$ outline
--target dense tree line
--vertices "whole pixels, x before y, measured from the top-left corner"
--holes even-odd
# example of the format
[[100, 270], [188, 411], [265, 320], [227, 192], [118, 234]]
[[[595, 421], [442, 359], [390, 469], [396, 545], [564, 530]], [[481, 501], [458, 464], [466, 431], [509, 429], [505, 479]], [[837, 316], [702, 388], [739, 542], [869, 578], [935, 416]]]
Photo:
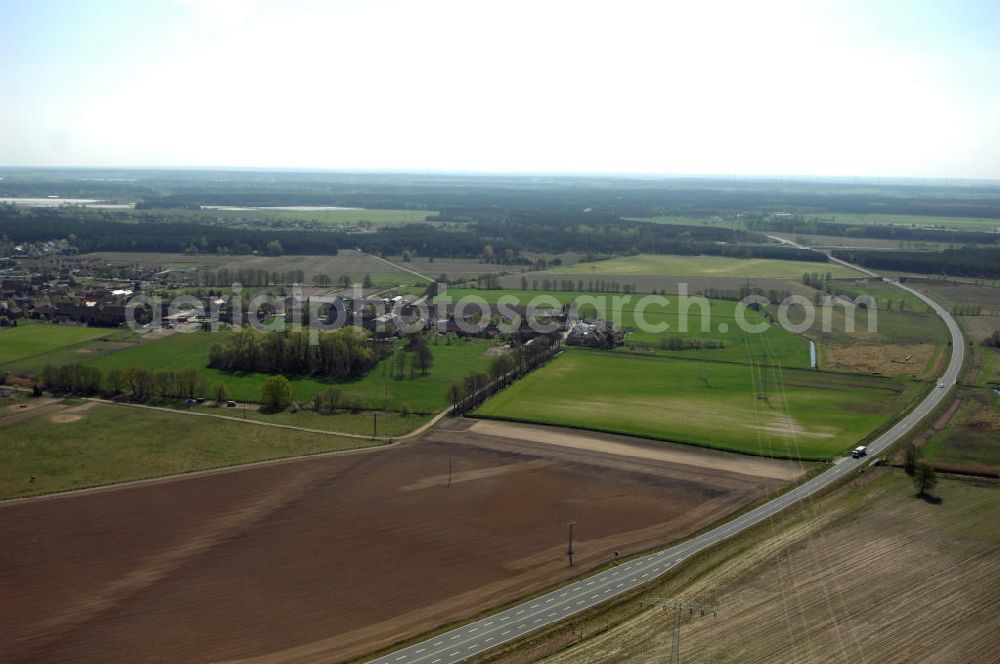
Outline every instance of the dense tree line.
[[0, 205], [0, 232], [19, 242], [36, 242], [66, 238], [81, 253], [94, 251], [153, 252], [224, 254], [268, 253], [268, 243], [280, 242], [283, 253], [335, 255], [340, 248], [355, 246], [347, 234], [327, 231], [273, 231], [222, 226], [186, 221], [162, 221], [154, 220], [138, 222], [129, 219], [126, 212], [72, 208], [22, 208]]
[[280, 272], [260, 269], [233, 269], [223, 268], [216, 270], [199, 270], [195, 276], [195, 285], [213, 287], [217, 286], [228, 287], [235, 283], [248, 287], [266, 286], [297, 283], [304, 284], [305, 280], [304, 270], [292, 270]]
[[867, 250], [834, 250], [833, 256], [869, 268], [928, 274], [942, 274], [952, 276], [996, 278], [1000, 277], [1000, 248], [966, 247], [966, 248], [934, 252], [877, 251]]
[[155, 184], [165, 195], [146, 198], [150, 207], [210, 205], [258, 206], [301, 205], [333, 205], [370, 208], [437, 210], [450, 219], [466, 214], [479, 216], [494, 210], [517, 209], [584, 210], [624, 216], [674, 215], [711, 217], [742, 210], [795, 210], [815, 213], [827, 211], [1000, 218], [1000, 195], [989, 185], [961, 187], [884, 183], [875, 188], [869, 183], [835, 183], [697, 178], [661, 181], [637, 179], [586, 177], [554, 177], [545, 182], [517, 176], [464, 177], [460, 176], [398, 176], [375, 174], [343, 174], [245, 173], [222, 184], [214, 177], [195, 178], [198, 174], [162, 174]]
[[748, 221], [748, 226], [753, 229], [788, 233], [862, 238], [887, 239], [911, 242], [934, 242], [960, 244], [997, 244], [1000, 240], [1000, 234], [993, 232], [963, 231], [882, 224], [850, 224], [795, 217], [769, 218]]
[[[760, 240], [759, 236], [712, 226], [685, 226], [623, 220], [613, 216], [578, 213], [513, 213], [501, 220], [472, 223], [462, 229], [440, 229], [426, 223], [383, 227], [376, 233], [359, 235], [330, 230], [267, 230], [184, 221], [164, 221], [153, 215], [137, 222], [127, 212], [73, 208], [19, 208], [0, 205], [0, 232], [21, 243], [66, 238], [80, 252], [103, 251], [246, 254], [334, 255], [342, 248], [359, 248], [370, 253], [395, 256], [407, 252], [430, 257], [474, 258], [502, 264], [524, 264], [523, 251], [601, 253], [644, 253], [772, 258], [819, 262], [828, 260], [822, 252], [766, 244], [736, 245], [724, 243]], [[272, 248], [280, 244], [279, 253]]]
[[832, 281], [832, 273], [828, 272], [824, 273], [813, 272], [811, 273], [804, 273], [801, 280], [803, 284], [811, 287], [817, 290], [826, 290], [830, 285]]
[[229, 397], [222, 385], [209, 387], [202, 373], [196, 368], [173, 371], [153, 372], [140, 368], [112, 369], [105, 373], [99, 368], [78, 364], [46, 365], [41, 374], [42, 384], [51, 391], [63, 391], [86, 395], [124, 395], [136, 401], [146, 401], [152, 398], [169, 398], [189, 399], [203, 397], [209, 394], [217, 397], [221, 395], [223, 400]]
[[392, 350], [388, 343], [372, 341], [366, 331], [353, 327], [346, 327], [330, 332], [318, 333], [318, 343], [310, 344], [310, 330], [266, 333], [247, 327], [234, 332], [226, 343], [213, 346], [209, 355], [209, 367], [229, 371], [312, 376], [334, 379], [347, 379], [362, 377]]

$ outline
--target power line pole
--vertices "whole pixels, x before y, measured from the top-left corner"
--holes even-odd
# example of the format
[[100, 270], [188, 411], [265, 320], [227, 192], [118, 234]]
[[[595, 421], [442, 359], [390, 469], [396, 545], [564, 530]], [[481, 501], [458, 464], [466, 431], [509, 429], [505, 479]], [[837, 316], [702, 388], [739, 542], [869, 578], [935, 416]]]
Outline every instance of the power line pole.
[[692, 617], [697, 611], [701, 617], [711, 613], [714, 618], [717, 614], [716, 607], [697, 603], [689, 602], [674, 598], [667, 598], [652, 597], [643, 600], [643, 605], [659, 606], [665, 611], [673, 611], [671, 654], [670, 664], [680, 664], [680, 647], [682, 619], [685, 611]]
[[569, 566], [574, 566], [573, 557], [574, 553], [573, 546], [573, 535], [575, 523], [571, 521], [568, 525], [568, 547], [567, 551], [569, 560]]

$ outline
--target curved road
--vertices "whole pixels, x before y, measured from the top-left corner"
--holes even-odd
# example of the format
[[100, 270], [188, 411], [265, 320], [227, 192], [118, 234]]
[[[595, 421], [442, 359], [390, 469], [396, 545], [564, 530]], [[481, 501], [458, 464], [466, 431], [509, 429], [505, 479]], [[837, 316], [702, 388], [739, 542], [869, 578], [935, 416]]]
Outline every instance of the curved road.
[[[870, 460], [848, 458], [801, 485], [713, 529], [684, 542], [581, 579], [543, 595], [374, 660], [378, 664], [451, 664], [486, 651], [585, 610], [648, 582], [665, 573], [691, 556], [766, 520], [792, 505], [827, 487], [866, 464]], [[952, 339], [950, 363], [939, 381], [945, 388], [936, 387], [909, 413], [868, 445], [869, 453], [876, 456], [908, 433], [941, 403], [954, 385], [964, 360], [964, 343], [958, 326], [949, 313], [930, 298], [905, 285], [892, 282], [896, 286], [912, 294], [930, 306], [946, 323]], [[877, 278], [875, 273], [835, 259], [830, 259]]]

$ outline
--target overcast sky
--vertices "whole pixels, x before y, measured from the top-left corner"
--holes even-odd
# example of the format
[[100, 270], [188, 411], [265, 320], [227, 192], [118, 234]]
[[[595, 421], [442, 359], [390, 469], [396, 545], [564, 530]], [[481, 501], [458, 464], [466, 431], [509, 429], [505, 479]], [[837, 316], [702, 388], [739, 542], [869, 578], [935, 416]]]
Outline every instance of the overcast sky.
[[36, 166], [158, 166], [769, 175], [832, 175], [1000, 178], [1000, 2], [668, 2], [507, 0], [321, 1], [157, 0], [0, 1], [0, 164]]

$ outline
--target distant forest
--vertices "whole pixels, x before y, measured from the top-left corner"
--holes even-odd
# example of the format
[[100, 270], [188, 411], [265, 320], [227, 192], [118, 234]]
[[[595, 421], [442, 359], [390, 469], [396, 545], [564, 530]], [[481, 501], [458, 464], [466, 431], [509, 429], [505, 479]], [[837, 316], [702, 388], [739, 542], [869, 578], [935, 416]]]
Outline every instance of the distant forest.
[[934, 242], [960, 244], [1000, 244], [1000, 234], [994, 232], [960, 231], [947, 229], [917, 228], [900, 225], [876, 224], [864, 224], [858, 225], [805, 219], [800, 217], [770, 218], [749, 221], [747, 226], [753, 230], [818, 235], [896, 240], [910, 242]]
[[[638, 253], [776, 258], [822, 263], [825, 253], [767, 244], [763, 232], [774, 231], [979, 246], [996, 245], [999, 234], [882, 224], [842, 224], [810, 218], [833, 213], [1000, 218], [1000, 186], [989, 183], [944, 183], [775, 180], [728, 178], [619, 178], [595, 176], [485, 176], [257, 171], [56, 170], [0, 169], [0, 196], [77, 197], [137, 204], [135, 209], [19, 208], [0, 204], [0, 235], [18, 243], [66, 239], [79, 251], [161, 252], [202, 254], [329, 255], [354, 247], [374, 254], [476, 259], [499, 264], [532, 265], [533, 254], [572, 251], [591, 256], [626, 255]], [[351, 233], [339, 227], [318, 227], [303, 220], [253, 221], [253, 212], [238, 220], [192, 217], [187, 210], [207, 205], [246, 207], [293, 206], [332, 206], [421, 211], [430, 223], [379, 227], [375, 232]], [[947, 253], [842, 251], [867, 266], [961, 276], [996, 276], [998, 262], [990, 251], [964, 250]], [[658, 215], [692, 219], [687, 225], [644, 220]], [[712, 223], [719, 217], [733, 224]], [[739, 231], [725, 225], [746, 226]]]
[[578, 212], [585, 210], [624, 218], [667, 215], [703, 218], [737, 212], [795, 211], [803, 214], [833, 212], [1000, 218], [1000, 187], [989, 183], [965, 183], [960, 186], [917, 182], [809, 181], [781, 179], [650, 177], [642, 178], [587, 176], [479, 176], [412, 174], [379, 174], [270, 171], [196, 171], [61, 169], [7, 169], [0, 172], [0, 196], [44, 197], [54, 195], [140, 203], [140, 208], [187, 208], [204, 205], [258, 206], [317, 205], [432, 211], [476, 208], [484, 210], [522, 210]]
[[584, 213], [507, 212], [492, 219], [465, 224], [459, 229], [441, 229], [427, 223], [384, 227], [372, 234], [349, 234], [339, 230], [270, 230], [183, 221], [159, 221], [147, 214], [138, 222], [123, 212], [74, 208], [21, 208], [0, 205], [0, 234], [16, 242], [35, 242], [66, 238], [81, 252], [101, 251], [260, 254], [334, 255], [342, 248], [359, 248], [366, 252], [396, 256], [406, 252], [429, 257], [480, 258], [498, 263], [515, 264], [531, 262], [522, 256], [523, 252], [640, 253], [694, 255], [725, 255], [823, 262], [828, 259], [820, 252], [763, 244], [745, 244], [764, 240], [761, 235], [711, 226], [661, 224], [624, 220], [608, 215]]
[[858, 250], [836, 250], [832, 253], [837, 258], [873, 269], [979, 278], [1000, 278], [1000, 248], [965, 247], [941, 252], [878, 251]]

